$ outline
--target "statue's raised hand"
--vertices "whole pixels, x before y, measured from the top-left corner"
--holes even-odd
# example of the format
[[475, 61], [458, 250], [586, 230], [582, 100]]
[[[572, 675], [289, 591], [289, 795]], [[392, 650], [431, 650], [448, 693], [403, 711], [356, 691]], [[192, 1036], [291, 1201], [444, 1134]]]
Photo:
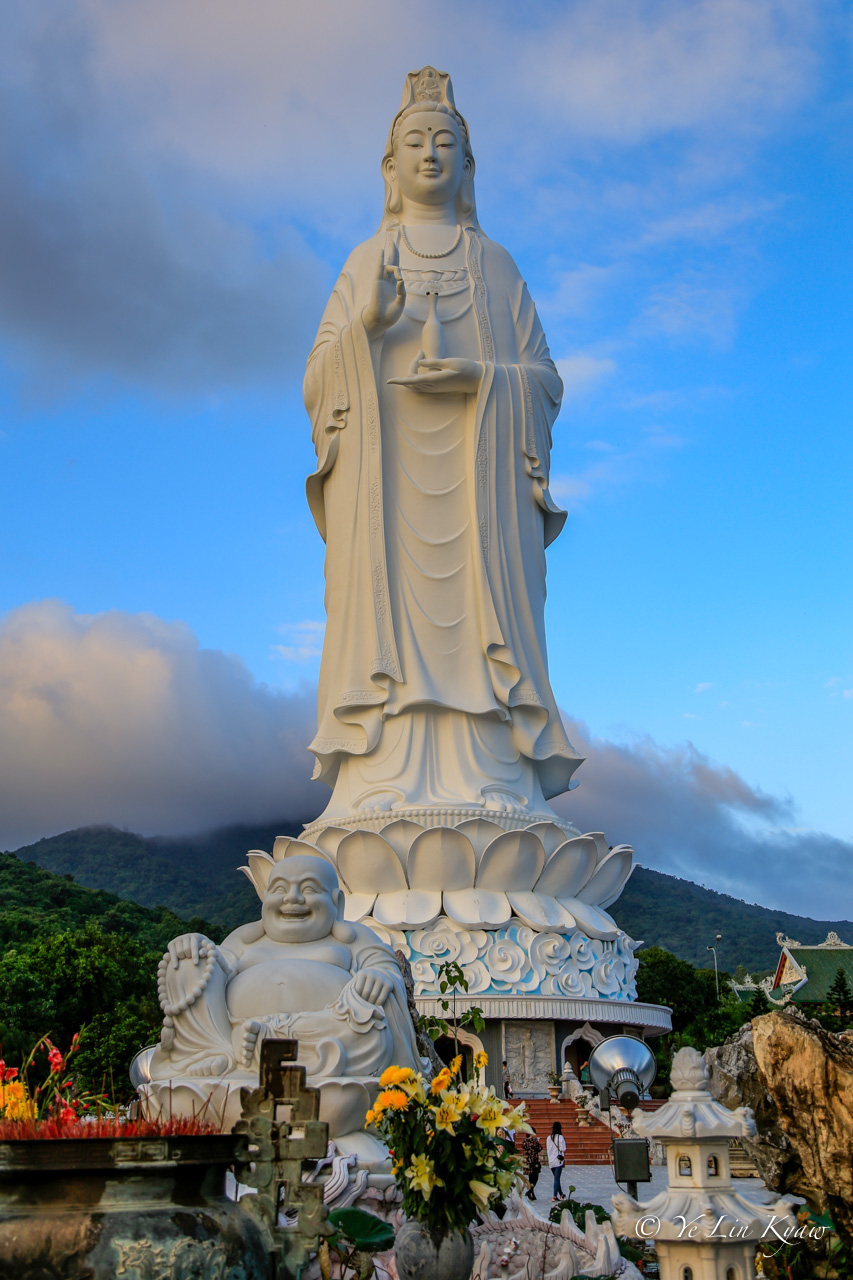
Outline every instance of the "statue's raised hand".
[[379, 258], [377, 275], [372, 288], [371, 300], [362, 312], [362, 319], [369, 337], [374, 338], [380, 336], [400, 319], [405, 308], [406, 292], [399, 264], [399, 258], [396, 246], [391, 244], [387, 251], [383, 249]]
[[366, 969], [356, 973], [352, 981], [355, 993], [368, 1003], [378, 1006], [384, 1005], [392, 989], [392, 982], [378, 970]]

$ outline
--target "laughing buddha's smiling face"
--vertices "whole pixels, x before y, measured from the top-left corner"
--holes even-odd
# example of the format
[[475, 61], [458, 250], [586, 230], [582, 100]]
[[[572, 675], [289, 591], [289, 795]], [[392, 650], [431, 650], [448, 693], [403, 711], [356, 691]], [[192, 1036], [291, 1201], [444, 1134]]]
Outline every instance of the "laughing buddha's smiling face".
[[341, 893], [334, 868], [321, 858], [307, 855], [287, 858], [278, 863], [272, 873], [262, 905], [262, 919], [266, 935], [274, 941], [289, 943], [313, 942], [329, 936], [338, 917], [338, 906]]

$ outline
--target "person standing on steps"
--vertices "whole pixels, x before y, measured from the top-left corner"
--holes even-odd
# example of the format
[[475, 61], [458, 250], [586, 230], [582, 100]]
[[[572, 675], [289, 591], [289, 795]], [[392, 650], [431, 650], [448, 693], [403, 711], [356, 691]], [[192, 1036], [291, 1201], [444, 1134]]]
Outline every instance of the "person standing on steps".
[[507, 1061], [503, 1059], [502, 1064], [503, 1092], [505, 1100], [511, 1100], [514, 1096], [513, 1092], [511, 1076], [508, 1068]]
[[554, 1121], [551, 1132], [546, 1141], [546, 1151], [549, 1167], [553, 1176], [553, 1202], [563, 1199], [561, 1180], [562, 1171], [565, 1163], [566, 1142], [562, 1134], [562, 1129], [560, 1121]]

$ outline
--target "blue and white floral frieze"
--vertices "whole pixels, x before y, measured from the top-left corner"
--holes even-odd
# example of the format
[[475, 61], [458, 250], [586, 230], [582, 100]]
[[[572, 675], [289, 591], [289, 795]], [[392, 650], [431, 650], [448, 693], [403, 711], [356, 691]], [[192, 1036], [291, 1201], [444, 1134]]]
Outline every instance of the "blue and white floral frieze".
[[613, 940], [590, 938], [578, 929], [570, 933], [538, 932], [517, 919], [501, 929], [468, 929], [443, 916], [428, 928], [404, 931], [385, 928], [373, 920], [367, 921], [378, 935], [408, 957], [414, 979], [416, 998], [439, 995], [438, 969], [448, 960], [460, 964], [468, 984], [468, 996], [543, 996], [635, 1001], [637, 961], [633, 951], [640, 945], [620, 931]]

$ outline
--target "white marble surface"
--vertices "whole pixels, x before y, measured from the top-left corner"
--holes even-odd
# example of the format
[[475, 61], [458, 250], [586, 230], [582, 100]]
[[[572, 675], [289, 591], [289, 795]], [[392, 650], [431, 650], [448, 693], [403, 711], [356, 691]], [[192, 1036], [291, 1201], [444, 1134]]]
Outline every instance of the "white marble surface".
[[426, 67], [406, 78], [401, 108], [393, 118], [382, 166], [386, 200], [380, 229], [350, 253], [325, 310], [306, 371], [305, 394], [318, 465], [307, 484], [309, 503], [325, 545], [327, 623], [320, 677], [315, 773], [334, 788], [324, 819], [461, 805], [492, 812], [548, 816], [548, 799], [565, 791], [580, 760], [567, 738], [548, 678], [544, 625], [545, 549], [566, 521], [549, 492], [551, 437], [563, 390], [532, 300], [511, 256], [482, 232], [477, 219], [472, 145], [447, 75]]
[[392, 951], [365, 926], [343, 920], [343, 896], [333, 866], [317, 852], [305, 854], [294, 841], [295, 851], [272, 864], [263, 897], [261, 919], [237, 928], [219, 947], [200, 934], [185, 934], [171, 942], [158, 970], [158, 991], [164, 1018], [160, 1044], [138, 1066], [150, 1109], [166, 1107], [176, 1114], [199, 1112], [205, 1104], [231, 1123], [239, 1112], [239, 1088], [257, 1086], [260, 1046], [267, 1035], [295, 1039], [310, 1083], [321, 1087], [321, 1118], [329, 1122], [332, 1137], [361, 1133], [361, 1145], [374, 1141], [362, 1133], [365, 1113], [371, 1104], [379, 1074], [392, 1063], [419, 1069], [420, 1064], [401, 971]]

